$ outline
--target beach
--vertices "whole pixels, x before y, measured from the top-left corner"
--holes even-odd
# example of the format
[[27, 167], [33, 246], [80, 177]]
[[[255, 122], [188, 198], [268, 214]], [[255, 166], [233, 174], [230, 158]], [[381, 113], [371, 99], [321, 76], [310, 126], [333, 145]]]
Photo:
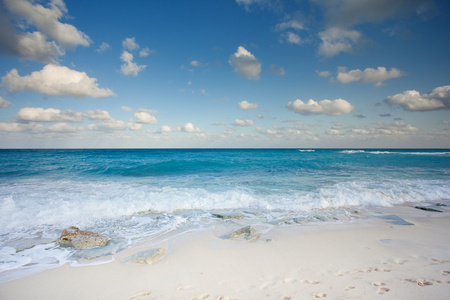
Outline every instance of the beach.
[[[368, 211], [360, 212], [361, 218], [347, 222], [324, 222], [312, 224], [283, 224], [267, 228], [253, 226], [261, 235], [248, 239], [244, 236], [233, 238], [223, 238], [226, 234], [238, 228], [239, 224], [231, 219], [207, 229], [176, 231], [140, 243], [113, 255], [114, 260], [108, 263], [84, 266], [71, 266], [67, 264], [26, 277], [0, 284], [0, 299], [244, 299], [312, 299], [316, 298], [337, 299], [447, 299], [450, 292], [450, 259], [448, 229], [450, 225], [450, 208], [429, 203], [429, 207], [437, 208], [443, 212], [426, 211], [415, 208], [413, 203], [392, 207], [378, 207]], [[130, 256], [152, 249], [164, 249], [164, 254], [153, 262], [141, 263], [126, 261]]]

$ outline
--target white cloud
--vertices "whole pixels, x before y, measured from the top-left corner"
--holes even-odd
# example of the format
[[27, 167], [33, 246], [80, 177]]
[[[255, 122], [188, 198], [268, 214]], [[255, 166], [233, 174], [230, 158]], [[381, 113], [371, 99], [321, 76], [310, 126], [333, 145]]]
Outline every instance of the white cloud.
[[358, 44], [362, 37], [362, 34], [358, 31], [335, 27], [332, 27], [324, 31], [319, 32], [319, 36], [323, 43], [319, 47], [319, 54], [325, 56], [329, 57], [334, 56], [342, 52], [352, 53], [354, 46]]
[[283, 69], [285, 68], [280, 67], [280, 68], [272, 64], [269, 69], [269, 72], [276, 75], [281, 76], [286, 74], [285, 70]]
[[414, 134], [420, 130], [413, 126], [402, 121], [397, 121], [393, 123], [386, 123], [378, 122], [375, 126], [366, 128], [356, 128], [351, 130], [351, 133], [373, 137], [384, 136], [402, 136]]
[[260, 127], [257, 127], [256, 130], [259, 133], [266, 135], [276, 135], [278, 132], [274, 130], [270, 129], [265, 129], [265, 130]]
[[335, 129], [330, 129], [325, 132], [327, 135], [341, 135], [341, 132], [339, 130]]
[[319, 76], [322, 77], [329, 77], [331, 76], [331, 72], [327, 71], [316, 71]]
[[135, 41], [135, 37], [131, 37], [133, 38], [126, 38], [122, 43], [123, 48], [129, 51], [133, 51], [139, 49], [140, 47]]
[[195, 132], [200, 132], [200, 129], [199, 128], [195, 128], [193, 124], [191, 123], [187, 123], [183, 126], [182, 130], [185, 132], [190, 132], [188, 133]]
[[426, 111], [446, 109], [450, 109], [450, 85], [435, 88], [431, 93], [426, 94], [422, 94], [415, 90], [407, 90], [402, 93], [387, 97], [384, 101], [390, 105], [397, 105], [401, 106], [404, 110], [415, 111]]
[[195, 60], [194, 60], [190, 62], [190, 65], [196, 67], [201, 67], [202, 65], [199, 61]]
[[266, 4], [267, 0], [236, 0], [236, 4], [237, 3], [240, 5], [244, 6], [246, 10], [249, 10], [250, 6], [253, 5], [262, 5]]
[[4, 108], [13, 105], [10, 102], [1, 97], [0, 98], [0, 108]]
[[108, 43], [104, 42], [102, 42], [102, 44], [95, 50], [99, 53], [102, 53], [106, 51], [111, 49], [111, 47]]
[[302, 41], [301, 40], [300, 36], [297, 34], [292, 32], [288, 32], [287, 35], [287, 41], [292, 44], [301, 44]]
[[17, 115], [17, 119], [21, 121], [44, 122], [66, 122], [79, 123], [83, 121], [83, 114], [79, 112], [75, 112], [71, 110], [63, 111], [58, 109], [50, 108], [46, 109], [42, 108], [27, 107], [20, 109]]
[[101, 122], [93, 124], [87, 125], [86, 129], [91, 131], [95, 131], [112, 132], [123, 131], [127, 129], [131, 129], [133, 126], [132, 122], [126, 123], [122, 121], [118, 120], [111, 119], [113, 120], [106, 122]]
[[132, 108], [126, 106], [122, 106], [121, 108], [124, 112], [125, 111], [129, 112], [133, 110]]
[[139, 65], [134, 62], [133, 63], [134, 55], [127, 51], [123, 51], [122, 55], [121, 56], [121, 60], [125, 63], [121, 66], [121, 70], [124, 75], [129, 76], [136, 76], [143, 70], [148, 66], [144, 65]]
[[278, 31], [280, 31], [288, 29], [303, 30], [304, 28], [303, 23], [297, 20], [289, 20], [276, 25], [275, 29]]
[[86, 112], [90, 120], [99, 121], [98, 123], [90, 124], [86, 127], [86, 130], [93, 131], [111, 132], [115, 132], [127, 130], [139, 130], [142, 128], [142, 124], [133, 123], [133, 120], [131, 119], [126, 123], [120, 120], [116, 120], [110, 116], [109, 112], [104, 110], [97, 109], [93, 111], [90, 110]]
[[406, 75], [403, 71], [392, 67], [389, 71], [384, 67], [379, 67], [376, 69], [371, 68], [367, 68], [363, 71], [358, 69], [347, 71], [346, 67], [338, 67], [338, 74], [336, 78], [337, 81], [344, 84], [356, 81], [364, 83], [375, 83], [376, 86], [381, 86], [384, 81], [390, 79], [396, 78]]
[[84, 46], [89, 46], [90, 42], [89, 37], [72, 25], [63, 23], [59, 21], [68, 11], [63, 0], [55, 0], [51, 1], [47, 8], [39, 4], [34, 4], [33, 2], [24, 0], [5, 0], [4, 3], [8, 9], [8, 10], [17, 15], [26, 19], [27, 23], [34, 25], [41, 32], [50, 37], [65, 47], [75, 47], [79, 45]]
[[7, 132], [26, 132], [39, 134], [48, 133], [74, 133], [80, 130], [79, 128], [71, 126], [65, 123], [57, 123], [50, 126], [45, 126], [41, 124], [33, 123], [19, 123], [13, 122], [15, 123], [0, 123], [0, 131]]
[[172, 128], [171, 127], [167, 125], [163, 125], [161, 128], [161, 132], [164, 133], [172, 132]]
[[13, 69], [6, 75], [2, 79], [2, 83], [11, 91], [29, 91], [42, 93], [50, 95], [78, 97], [85, 97], [104, 98], [115, 94], [109, 89], [103, 89], [98, 87], [97, 79], [88, 77], [86, 73], [73, 70], [63, 66], [48, 64], [40, 71], [34, 71], [29, 75], [21, 77], [18, 73], [17, 69]]
[[236, 119], [234, 122], [235, 125], [238, 126], [253, 126], [254, 124], [255, 123], [251, 120], [246, 120]]
[[241, 46], [239, 46], [236, 53], [230, 56], [229, 63], [240, 76], [247, 79], [257, 80], [260, 78], [261, 68], [261, 63], [256, 59], [254, 55]]
[[341, 99], [329, 100], [327, 99], [317, 102], [311, 99], [306, 103], [299, 99], [298, 99], [293, 102], [290, 102], [287, 104], [287, 108], [293, 110], [293, 111], [302, 115], [319, 114], [324, 114], [332, 116], [340, 115], [346, 113], [350, 113], [355, 107], [345, 100]]
[[255, 109], [258, 108], [258, 104], [254, 103], [249, 103], [248, 101], [244, 100], [243, 101], [238, 103], [239, 104], [239, 108], [245, 110]]
[[109, 112], [104, 110], [96, 109], [95, 111], [89, 110], [86, 112], [90, 120], [100, 120], [104, 122], [113, 121], [115, 120], [110, 116]]
[[28, 33], [22, 34], [18, 36], [17, 45], [17, 53], [20, 58], [35, 60], [43, 62], [55, 62], [58, 57], [65, 54], [64, 50], [58, 46], [55, 42], [48, 42], [43, 34], [39, 32], [32, 33]]
[[147, 47], [143, 48], [139, 53], [140, 58], [141, 57], [145, 57], [154, 52], [154, 50], [152, 50]]
[[156, 118], [148, 112], [146, 111], [137, 111], [139, 112], [135, 112], [134, 115], [135, 116], [137, 121], [135, 122], [142, 124], [157, 124], [158, 122]]

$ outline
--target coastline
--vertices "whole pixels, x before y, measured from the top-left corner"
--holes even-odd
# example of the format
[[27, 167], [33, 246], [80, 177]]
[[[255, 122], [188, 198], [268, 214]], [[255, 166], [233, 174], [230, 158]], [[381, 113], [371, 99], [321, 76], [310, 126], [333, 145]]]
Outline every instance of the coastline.
[[[258, 299], [378, 299], [382, 296], [389, 299], [445, 299], [450, 292], [450, 241], [447, 230], [450, 226], [450, 207], [442, 207], [443, 213], [418, 210], [409, 204], [395, 207], [374, 207], [362, 218], [348, 222], [281, 226], [275, 226], [254, 240], [219, 238], [237, 227], [232, 221], [213, 228], [182, 233], [174, 232], [154, 240], [145, 242], [115, 254], [112, 263], [75, 267], [67, 265], [15, 280], [0, 284], [0, 298], [5, 299]], [[134, 254], [154, 248], [165, 248], [164, 256], [150, 265], [123, 261]], [[415, 225], [397, 225], [392, 218], [382, 218], [394, 215]]]

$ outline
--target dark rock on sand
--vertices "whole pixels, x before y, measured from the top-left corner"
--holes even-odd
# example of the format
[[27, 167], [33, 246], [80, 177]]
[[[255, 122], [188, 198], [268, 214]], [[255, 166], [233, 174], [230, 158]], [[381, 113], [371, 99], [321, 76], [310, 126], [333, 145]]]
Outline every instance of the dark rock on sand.
[[439, 212], [443, 212], [443, 211], [428, 207], [420, 206], [415, 206], [416, 209], [425, 210], [423, 211]]
[[218, 218], [223, 219], [242, 219], [244, 216], [242, 212], [227, 212], [223, 211], [225, 212], [216, 212], [212, 213], [212, 215]]
[[72, 226], [64, 230], [61, 235], [57, 242], [61, 246], [73, 247], [78, 249], [82, 249], [95, 247], [102, 246], [106, 245], [110, 237], [93, 232], [87, 231], [83, 231], [76, 227]]

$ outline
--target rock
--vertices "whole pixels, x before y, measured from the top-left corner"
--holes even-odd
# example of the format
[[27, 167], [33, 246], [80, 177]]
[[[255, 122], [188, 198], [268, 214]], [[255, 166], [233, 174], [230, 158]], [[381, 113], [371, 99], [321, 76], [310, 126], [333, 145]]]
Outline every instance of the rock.
[[129, 262], [141, 264], [151, 264], [157, 261], [158, 261], [165, 255], [166, 251], [164, 248], [155, 248], [157, 249], [152, 249], [140, 252], [133, 255], [125, 259], [123, 262]]
[[94, 247], [103, 246], [109, 241], [109, 237], [93, 232], [87, 231], [83, 231], [76, 227], [72, 226], [64, 230], [61, 235], [57, 242], [61, 246], [73, 247], [79, 249], [91, 248]]
[[251, 226], [247, 226], [242, 228], [235, 230], [230, 233], [226, 235], [221, 236], [222, 239], [232, 239], [243, 238], [247, 240], [254, 240], [259, 238], [260, 236], [259, 232], [252, 227]]
[[447, 204], [441, 203], [437, 203], [436, 206], [447, 207]]
[[243, 213], [239, 212], [214, 212], [216, 213], [212, 213], [212, 215], [218, 218], [223, 219], [241, 219], [244, 217]]
[[443, 211], [427, 207], [421, 206], [415, 206], [416, 209], [420, 209], [425, 211], [438, 212], [443, 212]]
[[290, 219], [277, 219], [279, 220], [275, 220], [271, 222], [270, 223], [274, 225], [284, 225], [284, 224], [288, 225], [292, 224], [292, 220]]

